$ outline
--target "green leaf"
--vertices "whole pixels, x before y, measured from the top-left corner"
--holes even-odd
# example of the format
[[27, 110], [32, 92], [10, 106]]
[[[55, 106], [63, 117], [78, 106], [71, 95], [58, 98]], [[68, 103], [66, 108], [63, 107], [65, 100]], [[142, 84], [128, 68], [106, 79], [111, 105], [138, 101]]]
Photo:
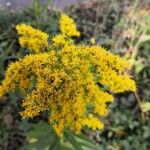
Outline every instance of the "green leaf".
[[74, 135], [70, 132], [66, 132], [65, 134], [65, 138], [72, 144], [75, 149], [76, 150], [84, 150], [80, 144], [76, 139]]
[[[31, 124], [31, 129], [30, 129], [28, 133], [27, 131], [27, 137], [28, 145], [26, 145], [26, 149], [44, 150], [48, 150], [50, 146], [51, 145], [52, 145], [55, 139], [55, 134], [54, 134], [52, 129], [50, 125], [48, 123], [42, 122], [40, 122], [36, 124], [31, 123], [30, 126]], [[39, 149], [40, 148], [42, 149]]]
[[99, 150], [99, 146], [98, 146], [91, 140], [85, 135], [83, 134], [78, 135], [76, 137], [78, 142], [83, 146], [84, 150]]
[[101, 148], [99, 147], [85, 135], [84, 134], [76, 135], [72, 134], [74, 133], [68, 132], [65, 134], [65, 137], [72, 145], [75, 150], [98, 150]]
[[145, 65], [140, 63], [139, 65], [139, 63], [135, 65], [135, 73], [138, 74], [144, 69]]
[[141, 105], [143, 112], [145, 112], [150, 111], [150, 102], [143, 102]]
[[55, 139], [53, 139], [53, 141], [49, 149], [50, 150], [61, 150], [61, 146], [59, 138], [55, 137]]

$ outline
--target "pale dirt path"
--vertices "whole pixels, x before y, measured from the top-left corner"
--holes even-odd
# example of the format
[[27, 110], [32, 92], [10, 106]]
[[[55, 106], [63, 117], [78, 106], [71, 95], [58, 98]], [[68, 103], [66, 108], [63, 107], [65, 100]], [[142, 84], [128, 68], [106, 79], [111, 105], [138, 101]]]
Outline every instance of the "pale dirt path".
[[[28, 6], [32, 1], [33, 0], [0, 0], [0, 6], [6, 8], [10, 10], [17, 10], [24, 7], [24, 6]], [[69, 5], [85, 1], [85, 0], [39, 0], [43, 3], [49, 1], [49, 2], [51, 1], [51, 5], [52, 3], [54, 7], [62, 9]]]

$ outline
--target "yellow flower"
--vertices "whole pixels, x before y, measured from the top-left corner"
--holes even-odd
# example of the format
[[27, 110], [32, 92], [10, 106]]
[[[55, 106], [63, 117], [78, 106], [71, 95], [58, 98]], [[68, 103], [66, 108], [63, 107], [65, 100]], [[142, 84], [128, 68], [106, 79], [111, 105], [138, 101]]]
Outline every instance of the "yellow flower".
[[23, 47], [27, 47], [31, 50], [37, 53], [42, 52], [43, 52], [47, 49], [48, 45], [48, 38], [49, 38], [48, 34], [45, 33], [37, 29], [35, 29], [28, 25], [24, 24], [19, 24], [21, 25], [17, 25], [16, 28], [17, 31], [20, 36], [19, 41], [20, 45]]
[[60, 30], [62, 33], [63, 34], [69, 37], [75, 36], [79, 37], [80, 36], [80, 32], [78, 31], [77, 30], [76, 24], [75, 24], [73, 19], [68, 16], [64, 14], [63, 14], [60, 19]]
[[[122, 59], [118, 56], [113, 54], [101, 47], [97, 46], [76, 45], [70, 41], [72, 36], [79, 35], [73, 20], [67, 16], [63, 15], [60, 22], [61, 33], [52, 38], [53, 45], [48, 45], [48, 35], [27, 25], [17, 25], [18, 34], [22, 36], [19, 39], [22, 46], [26, 46], [37, 54], [28, 55], [16, 62], [11, 64], [7, 69], [5, 78], [0, 87], [0, 96], [11, 91], [15, 90], [16, 87], [20, 87], [21, 91], [26, 95], [22, 105], [23, 111], [20, 113], [23, 118], [32, 118], [45, 111], [50, 111], [49, 122], [52, 126], [58, 136], [62, 136], [65, 129], [69, 129], [78, 134], [80, 133], [82, 128], [86, 126], [94, 130], [103, 128], [103, 124], [99, 117], [105, 117], [108, 113], [107, 102], [112, 102], [114, 96], [109, 93], [117, 93], [127, 91], [135, 91], [136, 87], [135, 82], [124, 72], [129, 66], [128, 61]], [[44, 48], [49, 48], [48, 51]]]

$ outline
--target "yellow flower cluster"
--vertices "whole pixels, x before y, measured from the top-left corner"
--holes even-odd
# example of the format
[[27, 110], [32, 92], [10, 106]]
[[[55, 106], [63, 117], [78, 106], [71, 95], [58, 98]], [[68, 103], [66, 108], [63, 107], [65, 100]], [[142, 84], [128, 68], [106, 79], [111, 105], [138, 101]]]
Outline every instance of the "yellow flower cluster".
[[76, 37], [80, 36], [80, 32], [78, 31], [77, 30], [76, 24], [75, 24], [73, 19], [72, 19], [68, 16], [64, 14], [61, 16], [60, 25], [60, 30], [62, 33], [63, 34], [67, 36], [67, 37], [78, 36]]
[[70, 38], [73, 37], [78, 37], [80, 36], [80, 32], [78, 31], [77, 30], [76, 24], [75, 24], [73, 19], [69, 18], [70, 17], [64, 14], [61, 16], [60, 23], [60, 29], [61, 33], [52, 38], [53, 44], [55, 46], [62, 46], [70, 44], [74, 43], [72, 42], [74, 41]]
[[[69, 129], [78, 134], [84, 126], [91, 128], [94, 130], [103, 128], [103, 124], [100, 117], [106, 116], [108, 112], [107, 106], [107, 102], [111, 102], [113, 99], [112, 92], [117, 93], [127, 91], [135, 91], [136, 89], [135, 82], [124, 72], [128, 67], [128, 62], [98, 46], [75, 45], [70, 37], [75, 36], [79, 36], [79, 33], [76, 29], [76, 27], [72, 19], [65, 15], [62, 15], [60, 22], [60, 27], [62, 34], [56, 35], [53, 39], [53, 45], [50, 47], [47, 42], [48, 36], [44, 33], [29, 26], [25, 25], [17, 25], [17, 32], [21, 35], [20, 40], [22, 39], [27, 42], [20, 42], [22, 47], [27, 46], [38, 54], [28, 55], [16, 62], [11, 64], [10, 65], [7, 70], [5, 79], [0, 87], [0, 96], [1, 96], [10, 91], [12, 91], [19, 86], [21, 90], [26, 96], [22, 103], [23, 110], [20, 115], [24, 118], [32, 118], [45, 111], [49, 111], [49, 121], [58, 136], [62, 136], [65, 129]], [[47, 47], [47, 51], [43, 52], [45, 47]], [[60, 46], [61, 41], [64, 44]], [[32, 43], [32, 39], [36, 41]], [[68, 45], [64, 43], [68, 41]]]
[[20, 36], [19, 41], [19, 42], [22, 47], [26, 47], [33, 51], [37, 53], [42, 52], [43, 52], [47, 49], [48, 45], [48, 38], [49, 38], [48, 34], [45, 33], [37, 29], [32, 28], [30, 25], [22, 24], [18, 25], [17, 24], [16, 29], [17, 31]]

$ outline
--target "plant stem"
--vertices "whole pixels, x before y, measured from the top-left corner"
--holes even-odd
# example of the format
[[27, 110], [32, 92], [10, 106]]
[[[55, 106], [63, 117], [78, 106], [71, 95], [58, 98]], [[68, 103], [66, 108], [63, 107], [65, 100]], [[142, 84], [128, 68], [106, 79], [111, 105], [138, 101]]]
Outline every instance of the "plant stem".
[[142, 101], [141, 100], [137, 92], [134, 92], [134, 95], [137, 101], [141, 111], [141, 115], [142, 123], [145, 123], [145, 116], [141, 106]]

